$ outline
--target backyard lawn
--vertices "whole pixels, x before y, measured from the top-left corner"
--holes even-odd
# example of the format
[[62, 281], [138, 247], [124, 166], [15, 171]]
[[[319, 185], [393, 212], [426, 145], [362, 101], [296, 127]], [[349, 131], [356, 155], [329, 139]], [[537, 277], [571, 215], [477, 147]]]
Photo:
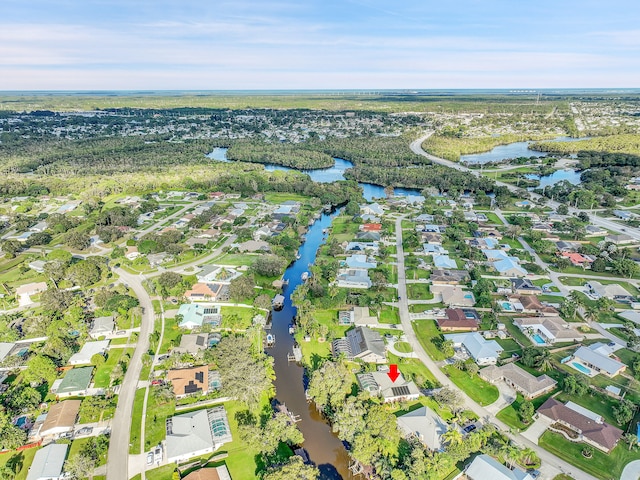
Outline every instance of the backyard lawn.
[[631, 461], [640, 459], [640, 452], [636, 451], [629, 451], [627, 445], [622, 442], [616, 446], [610, 454], [606, 454], [594, 448], [593, 457], [588, 459], [583, 456], [581, 452], [584, 445], [583, 443], [574, 443], [569, 441], [562, 435], [554, 432], [546, 431], [539, 440], [539, 445], [562, 459], [588, 473], [602, 479], [619, 479], [624, 466]]
[[110, 375], [125, 350], [124, 348], [114, 348], [109, 350], [106, 362], [97, 368], [94, 380], [95, 388], [108, 388], [110, 385]]
[[[517, 431], [525, 431], [532, 423], [526, 424], [522, 423], [519, 416], [518, 411], [521, 405], [524, 401], [524, 397], [520, 394], [517, 394], [516, 400], [510, 405], [506, 407], [497, 414], [496, 417], [503, 422]], [[541, 405], [554, 393], [550, 391], [550, 393], [543, 395], [532, 400], [535, 410]]]
[[477, 375], [471, 376], [466, 371], [460, 370], [450, 365], [442, 368], [442, 371], [462, 390], [472, 399], [483, 406], [489, 405], [497, 400], [499, 396], [499, 391], [495, 386], [482, 379]]
[[0, 467], [8, 465], [16, 470], [17, 469], [15, 480], [24, 480], [27, 478], [28, 470], [33, 461], [37, 448], [30, 448], [19, 452], [15, 451], [5, 451], [0, 454]]
[[445, 356], [440, 350], [437, 345], [439, 345], [442, 340], [441, 334], [434, 320], [419, 320], [412, 322], [413, 328], [421, 344], [431, 358], [437, 361], [445, 360]]
[[253, 317], [255, 314], [255, 310], [251, 308], [232, 306], [223, 306], [221, 310], [222, 316], [222, 322], [221, 326], [224, 328], [231, 328], [244, 330], [251, 326]]

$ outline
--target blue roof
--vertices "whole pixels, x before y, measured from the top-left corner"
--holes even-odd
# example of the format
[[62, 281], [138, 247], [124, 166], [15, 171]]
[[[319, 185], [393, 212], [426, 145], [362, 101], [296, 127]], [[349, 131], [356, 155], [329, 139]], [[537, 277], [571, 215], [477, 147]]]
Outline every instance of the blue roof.
[[502, 250], [488, 249], [483, 249], [482, 251], [486, 258], [493, 261], [499, 260], [503, 260], [509, 258], [509, 256], [506, 252]]
[[445, 339], [451, 340], [456, 344], [462, 344], [473, 358], [476, 360], [484, 358], [497, 358], [504, 349], [494, 340], [486, 341], [483, 336], [476, 332], [472, 333], [448, 334], [444, 335]]
[[457, 265], [454, 259], [452, 259], [447, 255], [434, 255], [433, 258], [434, 264], [437, 268], [444, 269], [456, 269]]
[[528, 273], [524, 268], [519, 265], [515, 257], [508, 257], [503, 260], [497, 261], [493, 263], [494, 268], [500, 273], [507, 272], [513, 269], [517, 270], [520, 274], [525, 275]]

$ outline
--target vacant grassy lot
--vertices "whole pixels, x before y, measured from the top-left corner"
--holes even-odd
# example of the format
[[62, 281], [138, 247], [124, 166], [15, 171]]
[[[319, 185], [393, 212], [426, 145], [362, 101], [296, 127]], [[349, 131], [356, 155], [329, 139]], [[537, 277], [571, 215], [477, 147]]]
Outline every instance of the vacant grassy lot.
[[452, 381], [472, 399], [481, 405], [486, 406], [496, 401], [499, 396], [499, 391], [495, 386], [487, 382], [476, 375], [472, 376], [465, 371], [461, 370], [449, 365], [441, 369]]
[[392, 306], [386, 305], [382, 305], [380, 313], [380, 320], [379, 318], [380, 323], [391, 324], [396, 324], [400, 323], [400, 320], [398, 308]]
[[407, 294], [410, 299], [421, 300], [426, 300], [433, 299], [433, 294], [430, 292], [429, 285], [425, 284], [413, 283], [415, 284], [407, 284]]
[[445, 360], [445, 357], [438, 347], [443, 338], [434, 320], [417, 320], [412, 323], [415, 332], [421, 344], [433, 360]]
[[108, 388], [110, 385], [110, 375], [115, 366], [118, 362], [125, 350], [124, 348], [115, 348], [109, 350], [106, 362], [96, 369], [96, 373], [94, 377], [95, 388]]

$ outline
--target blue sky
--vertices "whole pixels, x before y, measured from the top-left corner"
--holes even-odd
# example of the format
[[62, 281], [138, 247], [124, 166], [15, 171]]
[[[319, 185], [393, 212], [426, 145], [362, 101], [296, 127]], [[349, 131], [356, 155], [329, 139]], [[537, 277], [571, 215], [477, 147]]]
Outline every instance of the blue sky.
[[640, 4], [636, 1], [518, 0], [404, 0], [400, 1], [362, 0], [232, 1], [220, 0], [0, 0], [0, 90], [175, 89], [302, 89], [465, 88], [551, 88], [640, 87]]

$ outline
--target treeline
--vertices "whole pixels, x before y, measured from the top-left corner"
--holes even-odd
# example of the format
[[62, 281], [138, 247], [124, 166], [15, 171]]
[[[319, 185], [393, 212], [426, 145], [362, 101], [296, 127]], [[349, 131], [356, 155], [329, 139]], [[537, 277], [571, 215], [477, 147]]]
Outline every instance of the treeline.
[[234, 161], [241, 161], [266, 164], [275, 164], [298, 169], [311, 169], [328, 168], [334, 165], [334, 161], [332, 157], [324, 153], [307, 149], [298, 145], [278, 143], [267, 143], [256, 140], [241, 140], [233, 143], [232, 147], [227, 151], [227, 159]]
[[611, 153], [623, 154], [640, 155], [640, 134], [622, 134], [618, 135], [614, 135], [598, 137], [572, 142], [536, 142], [530, 147], [536, 150], [564, 154], [569, 154], [583, 152], [590, 152], [590, 154], [601, 153], [613, 154]]
[[362, 182], [388, 186], [423, 189], [428, 188], [434, 188], [443, 193], [452, 190], [465, 191], [463, 190], [491, 192], [495, 191], [495, 184], [489, 179], [485, 177], [479, 177], [438, 165], [433, 165], [409, 168], [388, 168], [363, 165], [345, 171], [345, 175], [348, 179]]

